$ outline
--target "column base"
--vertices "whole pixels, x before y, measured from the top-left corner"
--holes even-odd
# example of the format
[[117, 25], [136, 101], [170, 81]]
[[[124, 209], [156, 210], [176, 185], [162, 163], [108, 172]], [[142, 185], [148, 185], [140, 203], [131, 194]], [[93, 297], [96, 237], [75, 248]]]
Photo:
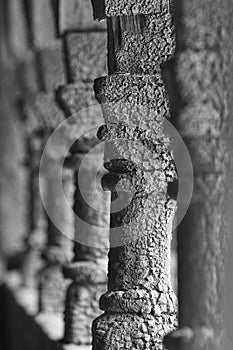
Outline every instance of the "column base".
[[142, 350], [146, 349], [151, 350], [164, 350], [163, 339], [165, 335], [175, 329], [176, 325], [176, 315], [171, 315], [163, 314], [160, 316], [129, 314], [130, 313], [120, 314], [104, 314], [95, 320], [93, 324], [93, 342], [94, 346], [93, 350], [119, 350], [123, 349], [138, 350]]
[[85, 285], [80, 285], [80, 282], [72, 282], [67, 291], [66, 305], [65, 312], [65, 326], [64, 343], [72, 343], [78, 345], [90, 345], [92, 341], [91, 338], [91, 326], [93, 319], [100, 315], [99, 304], [99, 299], [102, 294], [106, 291], [106, 284], [92, 285], [87, 284]]

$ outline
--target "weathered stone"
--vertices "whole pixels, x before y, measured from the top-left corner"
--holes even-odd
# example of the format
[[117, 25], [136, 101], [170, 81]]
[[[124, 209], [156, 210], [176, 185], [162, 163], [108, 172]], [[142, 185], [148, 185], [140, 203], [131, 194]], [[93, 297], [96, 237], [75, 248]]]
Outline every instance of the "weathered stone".
[[38, 56], [40, 66], [42, 85], [43, 90], [48, 91], [54, 91], [60, 86], [64, 85], [65, 81], [65, 68], [62, 43], [61, 41], [54, 41], [50, 46], [40, 50], [39, 49]]
[[164, 118], [168, 118], [170, 115], [167, 94], [161, 79], [161, 75], [158, 71], [156, 75], [139, 75], [115, 74], [105, 77], [99, 78], [95, 80], [95, 86], [96, 98], [101, 104], [106, 122], [107, 123], [113, 123], [120, 122], [130, 126], [131, 127], [138, 127], [143, 130], [150, 130], [157, 134], [162, 125]]
[[[106, 291], [107, 255], [109, 224], [108, 200], [108, 194], [104, 195], [105, 201], [99, 199], [100, 194], [100, 190], [96, 189], [96, 173], [101, 165], [102, 153], [96, 153], [87, 161], [84, 160], [85, 154], [81, 154], [75, 153], [70, 157], [75, 159], [71, 162], [75, 171], [75, 184], [76, 188], [74, 204], [74, 211], [77, 216], [75, 223], [75, 232], [74, 257], [73, 262], [64, 266], [64, 275], [68, 278], [72, 278], [73, 281], [67, 292], [65, 315], [65, 326], [64, 343], [74, 343], [78, 345], [91, 344], [91, 323], [93, 319], [99, 315], [98, 304], [98, 300], [103, 291]], [[80, 172], [81, 167], [85, 169]]]
[[59, 11], [59, 31], [61, 35], [67, 32], [76, 31], [105, 30], [106, 26], [105, 22], [95, 23], [92, 18], [92, 11], [90, 2], [83, 0], [60, 0]]
[[[44, 190], [46, 191], [47, 195], [45, 208], [48, 208], [47, 244], [43, 256], [47, 263], [47, 266], [40, 272], [39, 295], [39, 312], [62, 312], [64, 309], [64, 305], [66, 289], [68, 282], [64, 281], [64, 276], [62, 272], [61, 265], [71, 260], [72, 256], [71, 249], [71, 241], [65, 236], [72, 237], [73, 235], [73, 218], [67, 215], [65, 203], [63, 203], [63, 199], [59, 197], [59, 194], [56, 183], [53, 178], [55, 172], [59, 171], [56, 162], [50, 159], [49, 167], [44, 175], [46, 185]], [[71, 172], [66, 169], [63, 180], [66, 192], [72, 192], [73, 186]]]
[[65, 296], [69, 281], [65, 281], [61, 268], [60, 264], [52, 264], [47, 266], [40, 272], [39, 283], [39, 312], [47, 312], [60, 313], [64, 311], [65, 303]]
[[[163, 349], [162, 341], [165, 333], [176, 326], [176, 316], [175, 297], [170, 284], [170, 272], [169, 262], [171, 234], [171, 223], [176, 207], [175, 201], [171, 200], [166, 194], [168, 182], [176, 179], [176, 173], [171, 156], [162, 156], [160, 165], [155, 166], [157, 174], [150, 170], [131, 170], [130, 179], [134, 194], [129, 204], [125, 207], [125, 196], [118, 192], [118, 198], [124, 209], [112, 214], [110, 240], [111, 244], [118, 242], [117, 247], [110, 248], [108, 281], [109, 293], [101, 298], [101, 308], [106, 312], [93, 323], [94, 349], [101, 349], [103, 345], [111, 349], [129, 348], [143, 346], [158, 349]], [[113, 139], [111, 148], [106, 147], [106, 159], [112, 151], [112, 158], [108, 159], [111, 165], [114, 158], [125, 159], [140, 167], [146, 150], [151, 152], [153, 161], [157, 162], [156, 157], [165, 153], [163, 149], [163, 138], [159, 139], [161, 144], [157, 149], [155, 140], [150, 142], [148, 128], [153, 136], [154, 130], [149, 129], [148, 123], [143, 134], [135, 121], [135, 110], [139, 109], [139, 105], [149, 105], [154, 111], [154, 124], [163, 122], [165, 115], [169, 113], [166, 100], [166, 95], [159, 72], [156, 76], [119, 76], [115, 75], [97, 80], [95, 87], [96, 94], [99, 102], [106, 103], [102, 106], [107, 124], [105, 132], [109, 139]], [[116, 171], [122, 180], [125, 169], [125, 165], [119, 162], [117, 170], [108, 166], [108, 169], [113, 176]], [[108, 106], [118, 102], [127, 107], [113, 109]], [[148, 113], [141, 116], [147, 124], [147, 118], [152, 120], [152, 114]], [[120, 184], [117, 191], [128, 191], [124, 184]], [[158, 298], [150, 296], [150, 290], [157, 291]], [[128, 125], [120, 124], [123, 115], [123, 119], [128, 119]], [[125, 328], [124, 323], [132, 323], [132, 327]], [[113, 313], [111, 321], [108, 313]], [[128, 151], [128, 158], [123, 154]], [[139, 328], [138, 336], [135, 327]], [[128, 143], [127, 140], [131, 140], [133, 144]], [[139, 296], [144, 294], [144, 300]], [[169, 177], [165, 178], [168, 170]], [[156, 96], [154, 101], [151, 96]], [[161, 170], [161, 175], [157, 169]]]
[[[164, 119], [170, 116], [167, 95], [162, 79], [159, 65], [170, 57], [174, 51], [174, 30], [170, 17], [170, 1], [114, 1], [92, 1], [96, 6], [101, 5], [95, 17], [121, 17], [108, 19], [109, 76], [97, 79], [95, 83], [96, 98], [101, 104], [106, 125], [99, 130], [98, 137], [106, 142], [105, 151], [105, 166], [109, 173], [103, 178], [103, 184], [112, 191], [110, 245], [108, 275], [108, 292], [100, 298], [100, 306], [105, 313], [93, 322], [93, 350], [141, 349], [164, 350], [163, 337], [176, 327], [176, 303], [170, 280], [170, 247], [172, 228], [172, 222], [176, 208], [176, 201], [170, 198], [168, 191], [168, 184], [176, 180], [176, 171], [172, 155], [169, 149], [169, 141], [163, 129]], [[156, 22], [148, 21], [155, 18], [158, 13], [156, 25], [152, 28]], [[165, 24], [166, 28], [163, 35], [161, 27]], [[145, 30], [151, 25], [149, 36]], [[149, 16], [137, 16], [143, 14]]]
[[81, 284], [85, 284], [87, 280], [92, 284], [94, 285], [100, 283], [106, 284], [106, 271], [107, 267], [106, 263], [106, 259], [104, 259], [102, 265], [99, 260], [98, 264], [94, 262], [90, 261], [79, 261], [68, 264], [63, 268], [64, 276], [67, 278], [72, 279], [76, 282]]
[[122, 16], [111, 18], [108, 22], [110, 35], [109, 42], [113, 41], [114, 45], [109, 44], [109, 56], [114, 58], [108, 63], [113, 66], [110, 70], [121, 73], [142, 74], [154, 74], [158, 69], [157, 65], [159, 65], [174, 55], [175, 49], [175, 34], [172, 17], [170, 13], [165, 13], [164, 15], [158, 14], [140, 15], [136, 17], [132, 15], [126, 16]]
[[54, 41], [56, 37], [56, 29], [55, 16], [53, 12], [52, 6], [52, 2], [48, 0], [31, 0], [30, 3], [29, 10], [31, 13], [32, 32], [33, 36], [33, 42], [35, 47], [40, 48], [49, 47]]
[[106, 284], [100, 284], [94, 285], [86, 281], [83, 285], [78, 282], [72, 282], [68, 289], [67, 294], [67, 299], [65, 313], [65, 334], [64, 338], [66, 343], [71, 343], [79, 345], [90, 345], [91, 341], [91, 324], [93, 320], [99, 313], [99, 297], [102, 293], [106, 291]]
[[89, 32], [87, 33], [73, 33], [67, 34], [65, 38], [68, 60], [69, 64], [68, 65], [69, 73], [71, 81], [93, 81], [96, 76], [100, 76], [106, 74], [107, 69], [106, 66], [106, 59], [107, 37], [105, 33], [97, 32]]
[[131, 15], [131, 14], [135, 15], [144, 14], [144, 15], [149, 14], [161, 14], [164, 12], [170, 12], [171, 8], [171, 4], [170, 0], [146, 0], [148, 1], [142, 0], [92, 0], [93, 7], [94, 11], [94, 18], [98, 20], [108, 17], [113, 17], [125, 15]]

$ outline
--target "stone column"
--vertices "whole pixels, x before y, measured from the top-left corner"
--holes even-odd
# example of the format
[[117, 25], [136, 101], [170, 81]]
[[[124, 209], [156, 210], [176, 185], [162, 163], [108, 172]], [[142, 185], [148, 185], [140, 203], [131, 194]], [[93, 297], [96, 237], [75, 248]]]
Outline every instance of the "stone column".
[[[71, 153], [65, 164], [75, 171], [75, 185], [74, 210], [76, 214], [75, 229], [74, 258], [72, 262], [64, 267], [64, 276], [73, 280], [67, 292], [65, 314], [65, 323], [64, 342], [82, 345], [91, 345], [91, 324], [93, 319], [99, 315], [98, 300], [100, 296], [106, 289], [107, 256], [109, 217], [108, 196], [103, 194], [105, 198], [105, 204], [99, 197], [102, 191], [94, 191], [96, 183], [95, 175], [100, 167], [100, 171], [103, 171], [102, 163], [103, 151], [99, 151], [88, 157], [88, 162], [84, 161], [86, 156], [99, 142], [94, 133], [89, 131], [95, 126], [101, 125], [102, 121], [98, 116], [94, 107], [97, 103], [93, 93], [93, 80], [96, 75], [104, 74], [106, 70], [106, 31], [105, 24], [95, 23], [92, 19], [91, 5], [88, 1], [70, 0], [60, 0], [59, 5], [59, 32], [64, 35], [67, 69], [67, 84], [58, 91], [57, 98], [67, 118], [72, 116], [73, 130], [77, 129], [81, 136], [70, 149]], [[82, 167], [82, 173], [80, 176], [80, 167]]]
[[[39, 312], [45, 312], [60, 313], [64, 311], [65, 303], [65, 297], [67, 286], [67, 281], [65, 281], [62, 271], [62, 265], [72, 260], [71, 240], [66, 237], [73, 237], [73, 226], [74, 222], [72, 217], [66, 212], [66, 204], [61, 199], [54, 180], [54, 173], [59, 171], [58, 163], [54, 159], [49, 159], [45, 175], [44, 173], [44, 190], [46, 193], [46, 207], [50, 208], [49, 217], [47, 217], [47, 243], [43, 253], [43, 257], [46, 264], [45, 268], [40, 272], [39, 283]], [[67, 169], [64, 169], [63, 174], [63, 185], [64, 191], [71, 205], [73, 200], [73, 172]], [[59, 230], [63, 228], [62, 232]]]
[[[109, 76], [100, 78], [95, 81], [95, 91], [97, 100], [102, 104], [103, 113], [106, 125], [99, 130], [98, 137], [103, 140], [113, 140], [105, 149], [105, 167], [110, 173], [104, 177], [104, 184], [113, 190], [112, 201], [117, 197], [120, 210], [111, 215], [111, 225], [110, 242], [112, 246], [109, 253], [108, 292], [100, 298], [100, 307], [105, 313], [93, 322], [93, 350], [140, 349], [164, 350], [163, 337], [176, 327], [176, 300], [170, 281], [170, 246], [172, 231], [172, 220], [175, 214], [176, 202], [168, 193], [168, 187], [177, 177], [168, 138], [163, 129], [164, 119], [170, 116], [166, 91], [161, 76], [160, 65], [173, 55], [175, 48], [175, 40], [170, 1], [150, 1], [146, 3], [142, 1], [105, 1], [93, 1], [95, 19], [107, 18], [108, 26], [108, 56]], [[125, 200], [127, 191], [134, 193], [128, 205]]]
[[[40, 154], [36, 161], [37, 170], [33, 173], [36, 178], [31, 180], [38, 183], [39, 171], [39, 165], [41, 156], [48, 138], [52, 132], [64, 119], [64, 113], [59, 107], [56, 101], [56, 89], [65, 82], [65, 59], [63, 53], [63, 41], [57, 39], [56, 16], [56, 12], [49, 0], [32, 0], [28, 6], [27, 11], [28, 19], [27, 23], [28, 25], [31, 59], [26, 60], [22, 74], [24, 91], [23, 107], [26, 118], [26, 124], [33, 141], [35, 136], [44, 138], [40, 150]], [[54, 215], [54, 220], [47, 217], [47, 227], [45, 231], [47, 235], [47, 244], [43, 252], [45, 267], [40, 273], [39, 290], [39, 311], [44, 312], [51, 311], [62, 312], [64, 307], [65, 283], [61, 270], [61, 265], [68, 260], [71, 251], [63, 233], [56, 228], [55, 220], [63, 220], [64, 233], [70, 229], [70, 222], [64, 211], [53, 182], [53, 172], [57, 172], [58, 160], [61, 155], [55, 154], [55, 159], [51, 158], [48, 162], [48, 166], [45, 172], [42, 174], [45, 188], [47, 192], [47, 199]], [[37, 84], [36, 88], [30, 89], [31, 77], [35, 75]], [[66, 186], [72, 186], [72, 178], [70, 174], [66, 174]], [[36, 193], [33, 193], [33, 201], [37, 198]], [[41, 198], [39, 198], [40, 204], [42, 206]], [[68, 236], [73, 236], [70, 232]]]
[[24, 256], [22, 268], [22, 283], [24, 287], [32, 287], [36, 288], [37, 284], [37, 274], [44, 264], [41, 258], [41, 251], [45, 240], [46, 224], [45, 215], [40, 195], [39, 182], [39, 164], [41, 155], [42, 139], [34, 134], [32, 134], [28, 139], [28, 158], [26, 161], [26, 165], [29, 173], [28, 184], [28, 188], [29, 192], [27, 209], [28, 213], [27, 218], [28, 226], [28, 234], [25, 240], [26, 246], [26, 250]]
[[[67, 291], [65, 314], [65, 325], [64, 342], [80, 345], [91, 344], [91, 324], [93, 319], [99, 315], [99, 298], [102, 293], [106, 291], [107, 269], [108, 228], [109, 220], [108, 195], [105, 196], [105, 202], [101, 202], [99, 197], [100, 193], [96, 192], [96, 175], [99, 170], [103, 157], [103, 153], [101, 152], [88, 157], [87, 161], [84, 160], [85, 153], [74, 153], [67, 161], [67, 165], [71, 166], [75, 171], [75, 182], [74, 211], [77, 217], [75, 223], [75, 231], [74, 258], [72, 263], [68, 264], [64, 267], [64, 276], [73, 280]], [[79, 169], [82, 165], [82, 175], [79, 174]]]
[[192, 201], [187, 214], [178, 228], [178, 262], [179, 330], [167, 337], [166, 342], [168, 349], [190, 349], [194, 350], [225, 349], [221, 341], [223, 337], [224, 321], [225, 276], [226, 242], [227, 235], [231, 232], [229, 207], [232, 208], [232, 169], [230, 165], [232, 142], [232, 29], [230, 12], [233, 4], [229, 2], [208, 1], [188, 1], [176, 2], [177, 12], [177, 27], [178, 45], [177, 54], [173, 67], [174, 90], [179, 92], [179, 97], [176, 101], [176, 122], [180, 132], [184, 139], [191, 155], [194, 169], [194, 191]]
[[6, 33], [1, 50], [3, 54], [4, 64], [2, 75], [4, 93], [7, 97], [9, 106], [8, 111], [2, 121], [3, 124], [1, 128], [4, 134], [3, 139], [5, 138], [10, 143], [10, 147], [4, 147], [8, 150], [3, 154], [7, 162], [7, 166], [3, 172], [5, 179], [10, 182], [4, 186], [1, 195], [4, 211], [1, 220], [1, 225], [7, 229], [7, 237], [9, 238], [8, 267], [17, 269], [21, 268], [22, 258], [24, 254], [25, 244], [25, 238], [28, 232], [28, 227], [27, 223], [28, 215], [28, 198], [29, 188], [28, 190], [29, 167], [24, 165], [28, 156], [27, 152], [26, 135], [24, 128], [24, 122], [21, 111], [21, 103], [22, 83], [20, 77], [23, 65], [28, 56], [28, 52], [29, 48], [27, 38], [26, 20], [23, 5], [23, 1], [11, 0], [2, 5], [1, 13], [2, 17], [1, 21], [3, 25], [2, 31]]

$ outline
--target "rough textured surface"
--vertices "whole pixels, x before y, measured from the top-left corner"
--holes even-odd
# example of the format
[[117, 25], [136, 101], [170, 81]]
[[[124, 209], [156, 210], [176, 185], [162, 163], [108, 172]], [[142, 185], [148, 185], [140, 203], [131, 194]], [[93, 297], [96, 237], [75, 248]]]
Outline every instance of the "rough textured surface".
[[100, 283], [96, 284], [92, 284], [91, 281], [86, 280], [83, 284], [79, 282], [73, 282], [69, 287], [67, 293], [67, 297], [65, 313], [65, 342], [74, 344], [79, 345], [86, 345], [91, 343], [91, 324], [93, 320], [99, 313], [99, 299], [100, 295], [106, 291], [106, 275], [105, 280], [103, 284]]
[[[169, 105], [167, 95], [161, 79], [161, 75], [158, 71], [156, 75], [130, 75], [118, 74], [96, 79], [95, 84], [96, 98], [101, 104], [106, 122], [107, 123], [114, 123], [119, 122], [127, 125], [130, 127], [137, 127], [146, 131], [153, 131], [156, 136], [160, 128], [162, 127], [163, 119], [169, 117]], [[141, 115], [145, 115], [144, 119]]]
[[[118, 349], [122, 348], [137, 349], [145, 348], [156, 349], [163, 349], [161, 338], [176, 326], [176, 314], [175, 297], [170, 284], [169, 260], [171, 233], [169, 229], [175, 208], [175, 202], [167, 198], [163, 192], [167, 189], [163, 187], [164, 179], [150, 195], [146, 194], [148, 187], [144, 184], [125, 211], [112, 215], [111, 222], [111, 227], [118, 227], [117, 231], [112, 231], [110, 239], [113, 244], [116, 234], [122, 236], [122, 246], [115, 248], [111, 248], [109, 255], [108, 293], [101, 298], [100, 305], [106, 314], [97, 319], [93, 325], [94, 349]], [[118, 166], [118, 173], [121, 167]]]
[[113, 62], [109, 62], [110, 66], [113, 65], [112, 70], [122, 73], [141, 74], [154, 74], [158, 68], [157, 66], [173, 56], [175, 49], [175, 34], [171, 14], [168, 12], [163, 15], [159, 14], [155, 14], [132, 16], [134, 15], [115, 17], [108, 19], [109, 33], [109, 53], [113, 58]]
[[[176, 208], [176, 201], [170, 198], [167, 192], [168, 184], [176, 180], [177, 175], [168, 141], [163, 128], [163, 121], [170, 116], [168, 99], [161, 75], [160, 66], [173, 55], [175, 47], [174, 30], [170, 10], [170, 1], [107, 1], [93, 1], [94, 15], [97, 20], [108, 16], [108, 45], [108, 60], [109, 76], [97, 79], [94, 86], [97, 100], [101, 105], [106, 125], [99, 128], [98, 137], [105, 142], [105, 167], [109, 172], [103, 179], [104, 188], [112, 191], [112, 205], [111, 222], [108, 279], [108, 292], [100, 298], [100, 307], [105, 313], [93, 322], [93, 350], [143, 349], [164, 350], [163, 337], [176, 327], [176, 299], [170, 283], [170, 247], [172, 228], [172, 222]], [[113, 206], [116, 199], [116, 208]]]
[[[124, 74], [115, 74], [118, 68], [116, 63], [114, 67], [114, 55], [109, 55], [110, 76], [97, 79], [95, 83], [95, 91], [97, 100], [101, 104], [106, 125], [99, 130], [98, 136], [101, 140], [110, 141], [105, 148], [105, 167], [110, 173], [104, 177], [104, 186], [112, 192], [112, 208], [117, 197], [119, 209], [111, 214], [111, 222], [110, 241], [112, 245], [109, 254], [108, 285], [108, 292], [100, 298], [100, 307], [105, 313], [93, 322], [93, 349], [97, 350], [138, 349], [164, 350], [163, 337], [176, 327], [176, 299], [170, 283], [170, 247], [172, 227], [172, 221], [176, 208], [176, 201], [170, 198], [167, 192], [168, 183], [176, 179], [176, 171], [171, 153], [169, 149], [169, 142], [163, 130], [164, 119], [170, 116], [168, 101], [158, 64], [168, 58], [157, 48], [152, 54], [149, 42], [145, 42], [145, 57], [139, 49], [137, 54], [127, 49], [122, 57], [126, 61], [138, 61], [133, 68], [128, 64], [121, 68]], [[121, 33], [116, 31], [111, 37], [112, 26], [107, 26], [110, 33], [109, 48], [117, 48]], [[140, 61], [147, 57], [151, 75], [143, 75], [143, 65]], [[132, 16], [128, 24], [132, 25], [132, 36], [136, 31], [134, 26], [140, 25], [140, 19]], [[170, 54], [175, 50], [171, 39], [168, 44]], [[127, 193], [132, 193], [130, 201], [126, 203]], [[152, 69], [152, 55], [156, 60]], [[155, 41], [159, 31], [155, 32]], [[138, 38], [134, 38], [136, 46]], [[173, 30], [170, 23], [169, 30]]]
[[94, 11], [94, 18], [98, 20], [102, 19], [106, 17], [114, 17], [124, 15], [128, 15], [149, 14], [153, 13], [161, 15], [163, 12], [169, 12], [171, 5], [171, 0], [112, 0], [92, 0], [93, 7]]
[[93, 81], [96, 76], [100, 76], [106, 74], [107, 70], [106, 65], [106, 54], [107, 38], [105, 33], [97, 32], [90, 32], [86, 33], [71, 33], [66, 35], [65, 40], [68, 59], [70, 81]]

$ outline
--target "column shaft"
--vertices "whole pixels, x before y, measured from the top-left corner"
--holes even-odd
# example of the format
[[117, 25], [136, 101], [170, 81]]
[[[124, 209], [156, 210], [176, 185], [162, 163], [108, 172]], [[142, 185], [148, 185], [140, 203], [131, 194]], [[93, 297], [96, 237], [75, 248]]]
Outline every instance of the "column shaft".
[[[104, 177], [104, 185], [112, 189], [112, 209], [114, 209], [114, 200], [118, 201], [119, 210], [111, 214], [111, 224], [108, 278], [108, 292], [100, 298], [100, 307], [105, 313], [93, 322], [93, 350], [138, 349], [163, 349], [163, 336], [176, 327], [176, 299], [170, 283], [170, 246], [172, 230], [172, 221], [176, 208], [176, 201], [169, 197], [167, 190], [169, 184], [176, 180], [176, 171], [170, 148], [170, 142], [163, 129], [164, 119], [170, 116], [166, 91], [161, 76], [160, 65], [173, 55], [175, 47], [174, 29], [169, 1], [151, 1], [146, 4], [141, 1], [105, 1], [102, 9], [99, 1], [94, 2], [94, 17], [99, 19], [107, 16], [108, 26], [108, 60], [109, 76], [100, 78], [95, 81], [96, 98], [101, 104], [106, 125], [100, 129], [98, 135], [100, 139], [106, 141], [105, 156], [105, 167], [110, 173]], [[132, 192], [130, 201], [126, 202], [127, 194]]]

